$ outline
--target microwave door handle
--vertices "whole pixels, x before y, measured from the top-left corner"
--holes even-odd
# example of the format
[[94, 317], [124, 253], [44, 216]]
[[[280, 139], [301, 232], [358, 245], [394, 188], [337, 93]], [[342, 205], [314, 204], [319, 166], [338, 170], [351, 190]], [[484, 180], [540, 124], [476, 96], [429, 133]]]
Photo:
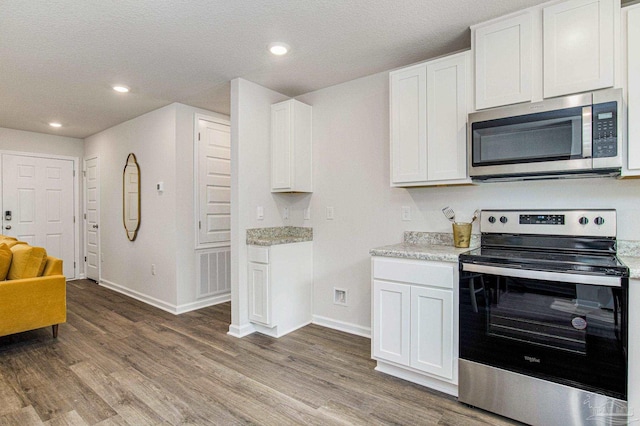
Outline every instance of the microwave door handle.
[[586, 106], [582, 108], [582, 154], [583, 158], [592, 158], [592, 106]]

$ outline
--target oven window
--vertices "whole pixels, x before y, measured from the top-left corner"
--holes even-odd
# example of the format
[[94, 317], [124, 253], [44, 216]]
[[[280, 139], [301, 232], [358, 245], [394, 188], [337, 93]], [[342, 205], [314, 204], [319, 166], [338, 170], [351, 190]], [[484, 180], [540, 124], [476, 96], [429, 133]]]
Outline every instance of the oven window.
[[487, 333], [493, 336], [521, 341], [565, 351], [586, 354], [587, 348], [587, 327], [591, 333], [605, 334], [615, 332], [616, 316], [620, 316], [615, 308], [612, 288], [584, 285], [575, 285], [561, 291], [551, 282], [501, 277], [488, 290], [491, 301], [488, 316]]
[[560, 160], [582, 158], [582, 107], [577, 107], [563, 110], [476, 123], [472, 124], [472, 158], [474, 166], [491, 165]]

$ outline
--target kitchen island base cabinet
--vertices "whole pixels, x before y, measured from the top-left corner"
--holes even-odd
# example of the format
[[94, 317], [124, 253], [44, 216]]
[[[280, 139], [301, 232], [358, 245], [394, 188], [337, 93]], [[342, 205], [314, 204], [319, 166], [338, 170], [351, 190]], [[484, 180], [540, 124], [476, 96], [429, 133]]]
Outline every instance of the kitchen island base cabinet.
[[377, 370], [453, 395], [457, 397], [457, 316], [455, 307], [457, 306], [457, 265], [445, 262], [424, 261], [416, 260], [374, 257], [372, 261], [373, 291], [372, 358], [378, 361]]
[[312, 242], [300, 242], [263, 247], [248, 245], [248, 281], [249, 319], [257, 332], [273, 337], [280, 337], [312, 322]]

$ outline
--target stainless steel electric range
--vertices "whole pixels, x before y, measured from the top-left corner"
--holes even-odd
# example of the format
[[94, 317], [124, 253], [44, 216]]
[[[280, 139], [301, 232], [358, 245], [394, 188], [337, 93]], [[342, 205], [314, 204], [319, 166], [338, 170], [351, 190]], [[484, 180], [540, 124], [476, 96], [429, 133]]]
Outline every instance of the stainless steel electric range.
[[616, 257], [616, 210], [486, 210], [481, 213], [481, 247], [460, 255], [460, 316], [459, 401], [534, 425], [565, 424], [613, 425], [627, 419], [627, 354], [628, 270]]

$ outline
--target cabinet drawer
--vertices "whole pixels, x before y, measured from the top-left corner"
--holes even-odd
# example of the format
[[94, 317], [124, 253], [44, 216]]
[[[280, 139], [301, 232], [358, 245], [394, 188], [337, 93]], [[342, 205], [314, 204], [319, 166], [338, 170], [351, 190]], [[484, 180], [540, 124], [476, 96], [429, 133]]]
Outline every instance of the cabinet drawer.
[[269, 262], [269, 248], [249, 245], [248, 248], [248, 261], [250, 262], [268, 264]]
[[425, 285], [444, 288], [453, 288], [454, 266], [447, 265], [425, 261], [406, 260], [396, 259], [385, 259], [375, 258], [373, 264], [373, 274], [375, 279]]

